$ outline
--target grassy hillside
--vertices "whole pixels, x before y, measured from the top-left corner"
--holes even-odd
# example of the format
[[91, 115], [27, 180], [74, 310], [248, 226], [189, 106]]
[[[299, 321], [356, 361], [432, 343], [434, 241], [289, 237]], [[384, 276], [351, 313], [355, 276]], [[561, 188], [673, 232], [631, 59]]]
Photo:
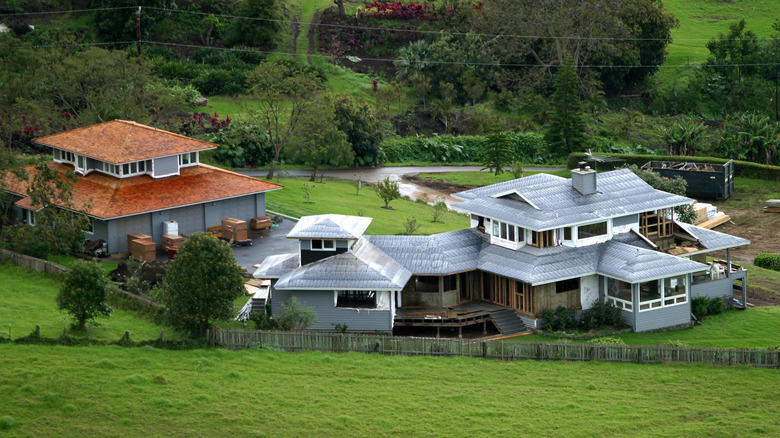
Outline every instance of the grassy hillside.
[[[365, 234], [399, 234], [405, 231], [404, 225], [408, 217], [415, 216], [422, 227], [415, 234], [430, 234], [467, 228], [470, 224], [466, 216], [449, 211], [443, 217], [443, 223], [432, 223], [433, 208], [425, 203], [400, 199], [389, 202], [392, 210], [383, 209], [384, 203], [377, 195], [373, 187], [364, 187], [356, 196], [356, 189], [349, 180], [325, 180], [325, 183], [309, 183], [303, 179], [280, 179], [285, 188], [266, 195], [266, 207], [270, 210], [284, 213], [299, 217], [306, 215], [335, 213], [340, 214], [373, 217], [373, 221]], [[305, 203], [303, 184], [313, 184], [309, 204]]]
[[[72, 323], [70, 316], [57, 310], [55, 299], [59, 286], [55, 277], [0, 262], [0, 327], [0, 333], [6, 338], [10, 332], [12, 339], [26, 336], [32, 332], [37, 324], [41, 326], [41, 336], [55, 338], [60, 336], [64, 328]], [[109, 318], [100, 318], [93, 324], [92, 335], [94, 339], [113, 341], [119, 340], [128, 329], [132, 339], [139, 341], [158, 338], [161, 330], [159, 326], [131, 311], [115, 309]], [[86, 332], [68, 330], [69, 335], [84, 337]], [[174, 331], [166, 326], [167, 336], [174, 337]]]
[[213, 350], [165, 351], [152, 348], [90, 347], [52, 347], [0, 344], [0, 434], [11, 437], [68, 435], [84, 436], [161, 436], [484, 436], [520, 436], [533, 435], [579, 437], [592, 436], [773, 436], [780, 433], [780, 388], [777, 384], [777, 370], [727, 367], [550, 362], [505, 362], [463, 358], [421, 358], [356, 354], [295, 353]]
[[717, 36], [719, 32], [727, 33], [730, 24], [744, 18], [747, 24], [747, 28], [757, 33], [759, 37], [770, 37], [772, 24], [778, 18], [778, 4], [776, 0], [736, 0], [724, 1], [702, 0], [665, 0], [663, 3], [666, 10], [676, 16], [680, 23], [680, 27], [672, 31], [673, 42], [669, 47], [669, 57], [665, 65], [683, 65], [687, 63], [697, 63], [705, 61], [709, 55], [706, 43]]

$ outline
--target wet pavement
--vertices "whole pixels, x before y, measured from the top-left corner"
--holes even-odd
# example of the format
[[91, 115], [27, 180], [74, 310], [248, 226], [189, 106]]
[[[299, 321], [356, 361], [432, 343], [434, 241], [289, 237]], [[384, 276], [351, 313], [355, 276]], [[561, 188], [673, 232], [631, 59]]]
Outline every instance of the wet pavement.
[[[251, 266], [261, 263], [267, 256], [287, 253], [298, 252], [298, 241], [286, 238], [287, 234], [291, 231], [295, 224], [292, 220], [284, 219], [276, 228], [250, 233], [249, 236], [253, 243], [251, 246], [234, 246], [232, 250], [238, 264], [247, 270], [251, 274], [256, 270]], [[273, 215], [269, 211], [268, 215]]]

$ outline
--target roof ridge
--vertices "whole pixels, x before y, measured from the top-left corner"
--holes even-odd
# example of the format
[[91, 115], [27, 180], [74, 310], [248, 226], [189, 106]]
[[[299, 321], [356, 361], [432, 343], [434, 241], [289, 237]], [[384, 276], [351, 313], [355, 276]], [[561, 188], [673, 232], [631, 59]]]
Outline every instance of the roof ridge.
[[220, 145], [216, 143], [210, 142], [193, 137], [189, 137], [184, 135], [169, 131], [147, 125], [143, 124], [133, 121], [118, 119], [103, 123], [109, 123], [116, 122], [131, 125], [129, 126], [137, 127], [148, 130], [159, 132], [170, 135], [194, 141], [211, 145], [215, 147], [219, 147]]

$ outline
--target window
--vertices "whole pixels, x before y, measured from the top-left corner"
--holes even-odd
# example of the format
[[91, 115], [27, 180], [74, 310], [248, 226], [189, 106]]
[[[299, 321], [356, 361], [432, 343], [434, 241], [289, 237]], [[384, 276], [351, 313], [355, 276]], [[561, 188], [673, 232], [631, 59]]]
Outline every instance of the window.
[[439, 276], [419, 276], [415, 278], [415, 292], [439, 292]]
[[574, 291], [578, 291], [580, 287], [580, 283], [578, 278], [566, 280], [556, 282], [556, 293], [564, 293]]
[[687, 293], [685, 276], [677, 276], [658, 280], [654, 280], [640, 284], [640, 296], [639, 311], [644, 311], [680, 304], [687, 302]]
[[187, 153], [179, 155], [179, 165], [182, 166], [186, 166], [193, 165], [197, 164], [197, 152], [190, 152], [192, 153]]
[[604, 222], [594, 223], [595, 224], [582, 225], [578, 227], [578, 239], [583, 239], [607, 234], [607, 223], [605, 220]]
[[564, 227], [563, 238], [563, 239], [567, 241], [571, 241], [572, 239], [572, 228], [570, 227], [566, 227], [565, 229]]
[[457, 276], [458, 275], [454, 274], [452, 275], [448, 275], [443, 277], [443, 290], [445, 291], [449, 291], [456, 290], [457, 288]]
[[336, 307], [361, 308], [376, 308], [376, 291], [339, 291], [338, 293]]
[[511, 224], [495, 220], [490, 220], [490, 225], [489, 230], [492, 237], [497, 240], [492, 242], [503, 246], [507, 246], [512, 249], [516, 248], [516, 242], [524, 242], [524, 229]]
[[24, 210], [24, 218], [27, 224], [31, 225], [35, 225], [36, 221], [36, 214], [34, 211], [30, 210]]
[[630, 283], [611, 278], [607, 278], [607, 300], [612, 302], [617, 308], [633, 311], [632, 286]]
[[78, 155], [77, 158], [77, 166], [75, 166], [79, 169], [84, 169], [84, 156]]
[[311, 242], [311, 249], [317, 251], [335, 251], [335, 240], [329, 240], [313, 239]]

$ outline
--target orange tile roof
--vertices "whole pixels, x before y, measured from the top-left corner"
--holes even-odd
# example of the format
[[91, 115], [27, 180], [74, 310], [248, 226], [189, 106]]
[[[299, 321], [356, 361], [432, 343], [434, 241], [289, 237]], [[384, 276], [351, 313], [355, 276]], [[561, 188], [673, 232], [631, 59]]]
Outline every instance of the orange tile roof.
[[119, 120], [115, 120], [42, 137], [34, 139], [38, 143], [115, 164], [124, 163], [216, 148], [217, 144], [211, 143], [143, 125], [135, 122]]
[[[84, 177], [79, 177], [74, 186], [71, 202], [76, 209], [81, 210], [87, 204], [86, 213], [97, 218], [108, 219], [195, 204], [280, 189], [284, 186], [202, 164], [198, 166], [182, 168], [180, 176], [174, 176], [162, 179], [155, 179], [147, 175], [128, 178], [117, 178], [97, 172], [92, 172]], [[5, 190], [26, 196], [26, 184], [8, 172], [4, 177], [6, 183]], [[19, 206], [30, 209], [35, 208], [27, 196], [15, 203]], [[73, 166], [65, 164], [51, 163], [52, 167], [63, 173]], [[27, 166], [28, 173], [34, 172], [34, 166]]]

